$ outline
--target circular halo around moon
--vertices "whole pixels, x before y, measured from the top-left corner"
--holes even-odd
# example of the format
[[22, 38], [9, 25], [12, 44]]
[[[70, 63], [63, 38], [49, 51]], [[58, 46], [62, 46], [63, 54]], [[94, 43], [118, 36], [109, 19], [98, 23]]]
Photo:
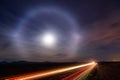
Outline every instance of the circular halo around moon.
[[21, 55], [28, 56], [34, 55], [50, 57], [53, 59], [54, 59], [53, 56], [56, 58], [60, 58], [58, 57], [60, 56], [67, 59], [67, 58], [72, 57], [76, 55], [77, 47], [78, 49], [79, 40], [78, 25], [73, 16], [69, 14], [65, 11], [59, 8], [47, 7], [41, 7], [43, 8], [39, 8], [28, 11], [21, 21], [17, 24], [18, 28], [14, 35], [14, 39], [15, 45], [21, 53]]

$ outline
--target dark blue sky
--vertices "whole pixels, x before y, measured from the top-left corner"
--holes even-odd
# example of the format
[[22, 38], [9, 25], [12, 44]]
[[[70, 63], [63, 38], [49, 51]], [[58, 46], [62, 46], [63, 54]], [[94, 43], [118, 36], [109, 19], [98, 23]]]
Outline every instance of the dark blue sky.
[[[5, 60], [10, 61], [17, 60], [38, 61], [84, 61], [88, 60], [109, 61], [120, 61], [120, 4], [119, 6], [120, 2], [119, 0], [42, 0], [1, 0], [0, 3], [0, 60]], [[48, 30], [46, 31], [50, 30], [54, 31], [57, 36], [58, 40], [57, 46], [53, 50], [44, 48], [44, 47], [38, 45], [37, 41], [36, 43], [37, 36], [41, 36], [44, 31]], [[79, 38], [78, 40], [75, 38]]]

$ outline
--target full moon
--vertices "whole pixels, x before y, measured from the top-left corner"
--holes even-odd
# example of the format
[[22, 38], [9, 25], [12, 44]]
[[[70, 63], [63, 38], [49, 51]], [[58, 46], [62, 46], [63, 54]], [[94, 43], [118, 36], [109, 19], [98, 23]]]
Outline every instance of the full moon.
[[41, 42], [43, 46], [49, 47], [53, 47], [54, 46], [56, 42], [56, 38], [55, 34], [48, 32], [46, 33], [45, 33], [42, 35]]

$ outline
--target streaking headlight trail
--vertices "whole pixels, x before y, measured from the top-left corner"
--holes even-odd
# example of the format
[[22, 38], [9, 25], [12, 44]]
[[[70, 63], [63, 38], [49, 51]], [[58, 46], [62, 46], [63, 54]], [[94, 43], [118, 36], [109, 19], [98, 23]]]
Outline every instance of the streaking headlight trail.
[[76, 69], [88, 66], [94, 66], [95, 67], [97, 63], [93, 61], [93, 62], [88, 63], [80, 65], [70, 67], [59, 69], [46, 72], [39, 73], [29, 74], [31, 75], [26, 75], [18, 77], [7, 79], [5, 80], [30, 80], [36, 78], [40, 78], [48, 76], [53, 75], [64, 72]]

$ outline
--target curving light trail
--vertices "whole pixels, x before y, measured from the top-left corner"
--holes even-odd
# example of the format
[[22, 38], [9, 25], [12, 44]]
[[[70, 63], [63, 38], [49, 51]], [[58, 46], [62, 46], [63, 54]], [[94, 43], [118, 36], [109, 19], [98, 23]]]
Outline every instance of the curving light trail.
[[68, 76], [61, 79], [62, 80], [71, 80], [77, 76], [75, 75], [77, 75], [83, 72], [88, 69], [88, 67], [86, 68], [87, 67], [83, 68], [81, 70], [81, 68], [73, 73], [69, 75]]
[[55, 70], [41, 73], [36, 73], [28, 75], [26, 75], [18, 77], [6, 79], [7, 80], [29, 80], [37, 78], [40, 78], [48, 76], [53, 75], [60, 73], [61, 73], [72, 70], [77, 69], [88, 66], [95, 66], [96, 64], [94, 61], [92, 62], [81, 65], [74, 66], [60, 69]]
[[81, 80], [86, 77], [87, 74], [90, 73], [91, 70], [94, 70], [92, 69], [96, 66], [96, 62], [94, 65], [90, 65], [85, 67], [81, 69], [81, 68], [77, 71], [66, 77], [61, 80]]

